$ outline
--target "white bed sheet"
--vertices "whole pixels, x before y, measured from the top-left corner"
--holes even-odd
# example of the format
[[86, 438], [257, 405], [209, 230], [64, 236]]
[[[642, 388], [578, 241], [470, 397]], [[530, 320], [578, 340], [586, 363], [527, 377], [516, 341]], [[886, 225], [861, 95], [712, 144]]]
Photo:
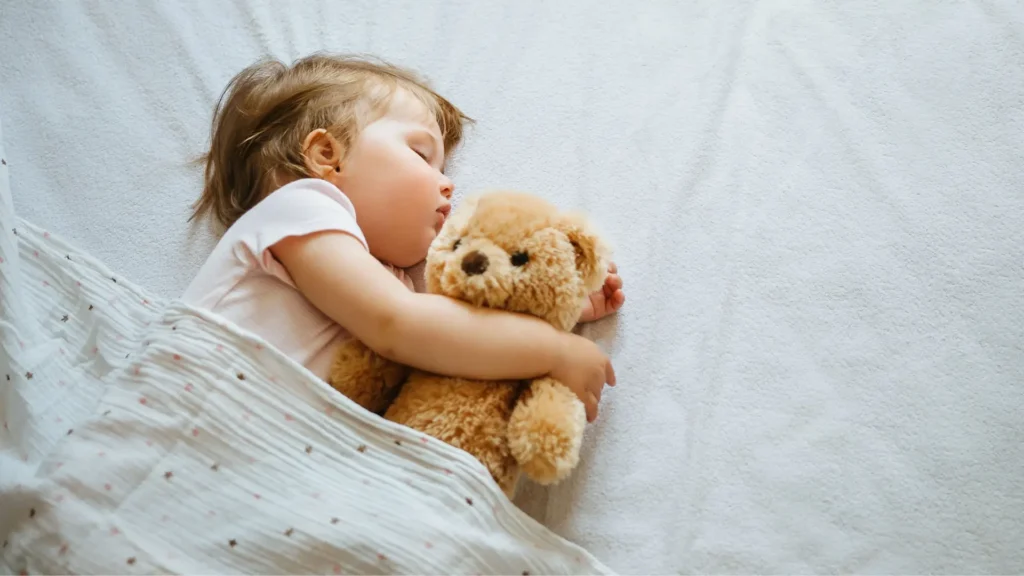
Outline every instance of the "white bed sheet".
[[459, 191], [509, 185], [547, 194], [560, 204], [590, 210], [615, 244], [630, 299], [620, 317], [587, 329], [613, 352], [621, 384], [604, 401], [602, 417], [590, 430], [580, 471], [563, 487], [529, 491], [519, 503], [555, 531], [588, 548], [615, 570], [631, 573], [700, 572], [1010, 573], [1024, 570], [1024, 302], [1024, 6], [1014, 1], [808, 2], [698, 1], [514, 3], [419, 2], [285, 3], [266, 0], [112, 4], [108, 2], [6, 3], [0, 10], [0, 104], [16, 212], [61, 235], [157, 294], [178, 295], [212, 243], [208, 232], [186, 227], [188, 207], [198, 191], [198, 174], [183, 164], [205, 143], [210, 107], [232, 73], [265, 52], [288, 60], [319, 49], [374, 53], [420, 69], [477, 120], [453, 171]]

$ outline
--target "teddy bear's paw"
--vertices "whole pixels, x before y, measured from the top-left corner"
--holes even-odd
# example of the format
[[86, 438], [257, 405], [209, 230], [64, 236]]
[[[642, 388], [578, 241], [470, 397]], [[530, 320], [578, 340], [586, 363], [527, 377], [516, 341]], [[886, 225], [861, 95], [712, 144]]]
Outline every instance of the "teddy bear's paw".
[[380, 414], [387, 408], [408, 373], [408, 368], [381, 357], [357, 340], [352, 339], [339, 346], [327, 381], [334, 388], [367, 410]]
[[542, 378], [532, 382], [522, 395], [513, 411], [508, 426], [509, 448], [513, 457], [519, 462], [522, 472], [533, 481], [543, 485], [554, 484], [566, 478], [577, 465], [586, 419], [584, 406], [571, 391], [560, 383], [549, 378]]

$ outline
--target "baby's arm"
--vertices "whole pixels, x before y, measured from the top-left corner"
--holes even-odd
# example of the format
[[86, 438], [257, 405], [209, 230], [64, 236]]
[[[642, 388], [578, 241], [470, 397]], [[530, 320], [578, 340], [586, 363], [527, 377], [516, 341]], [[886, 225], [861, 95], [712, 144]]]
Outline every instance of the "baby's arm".
[[550, 375], [566, 384], [582, 399], [592, 420], [595, 416], [602, 388], [606, 382], [614, 386], [614, 373], [608, 359], [596, 345], [585, 338], [560, 331], [540, 320], [529, 316], [475, 307], [443, 296], [411, 292], [366, 251], [357, 239], [342, 232], [323, 232], [305, 236], [286, 238], [272, 248], [273, 254], [287, 270], [298, 289], [319, 309], [380, 355], [394, 361], [435, 373], [475, 379], [527, 379]]

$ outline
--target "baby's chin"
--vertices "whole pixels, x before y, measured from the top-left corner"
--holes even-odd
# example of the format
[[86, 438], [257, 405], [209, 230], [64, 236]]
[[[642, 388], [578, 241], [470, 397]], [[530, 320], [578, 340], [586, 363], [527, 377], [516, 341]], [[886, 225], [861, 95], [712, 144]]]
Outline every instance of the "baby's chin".
[[422, 241], [418, 242], [413, 246], [407, 246], [401, 251], [400, 256], [395, 259], [398, 260], [390, 264], [400, 268], [409, 268], [421, 263], [426, 259], [431, 244], [437, 236], [432, 230], [430, 234], [426, 235]]

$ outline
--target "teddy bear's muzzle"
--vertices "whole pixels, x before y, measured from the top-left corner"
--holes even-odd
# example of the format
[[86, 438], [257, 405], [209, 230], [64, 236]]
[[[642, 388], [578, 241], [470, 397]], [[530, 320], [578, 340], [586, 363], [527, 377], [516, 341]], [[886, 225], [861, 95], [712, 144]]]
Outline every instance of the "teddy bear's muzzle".
[[463, 258], [461, 264], [461, 268], [467, 275], [472, 276], [482, 274], [487, 270], [489, 263], [488, 257], [477, 249], [466, 254]]

